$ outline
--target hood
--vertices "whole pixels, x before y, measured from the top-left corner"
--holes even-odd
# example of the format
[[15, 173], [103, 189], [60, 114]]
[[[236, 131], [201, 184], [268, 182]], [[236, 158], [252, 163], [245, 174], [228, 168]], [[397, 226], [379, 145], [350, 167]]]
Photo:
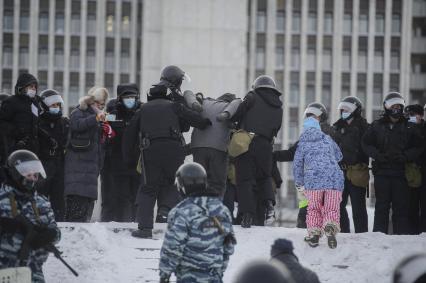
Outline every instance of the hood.
[[325, 138], [326, 134], [321, 131], [321, 130], [314, 128], [308, 128], [301, 134], [300, 139], [299, 141], [303, 143], [304, 142], [317, 142]]
[[281, 93], [275, 89], [267, 88], [260, 88], [255, 91], [258, 95], [260, 97], [269, 105], [273, 107], [278, 108], [282, 107], [282, 103], [279, 97], [280, 95], [281, 97]]
[[31, 74], [27, 73], [22, 73], [18, 78], [17, 82], [15, 86], [15, 95], [22, 94], [22, 90], [26, 87], [32, 84], [35, 84], [37, 87], [38, 89], [38, 82], [36, 78]]

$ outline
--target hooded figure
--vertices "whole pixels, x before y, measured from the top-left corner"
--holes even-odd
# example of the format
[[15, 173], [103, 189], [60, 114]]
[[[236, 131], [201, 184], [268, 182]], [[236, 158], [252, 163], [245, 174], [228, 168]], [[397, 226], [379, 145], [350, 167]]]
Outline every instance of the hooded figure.
[[127, 84], [121, 84], [117, 86], [117, 98], [111, 99], [107, 105], [107, 110], [109, 118], [109, 123], [116, 134], [115, 139], [110, 139], [106, 142], [104, 166], [101, 173], [102, 207], [101, 217], [102, 221], [132, 222], [135, 216], [135, 200], [140, 181], [140, 174], [136, 171], [137, 163], [137, 158], [139, 155], [138, 146], [133, 146], [133, 157], [132, 166], [127, 166], [123, 159], [122, 148], [122, 138], [125, 130], [134, 116], [141, 106], [139, 90], [136, 84], [131, 83]]
[[108, 93], [107, 89], [99, 87], [93, 87], [89, 91], [87, 95], [79, 99], [79, 106], [73, 110], [70, 116], [70, 139], [68, 148], [65, 157], [65, 181], [66, 211], [66, 221], [73, 222], [85, 222], [89, 220], [92, 213], [94, 202], [97, 198], [98, 194], [98, 176], [103, 165], [105, 140], [111, 137], [112, 133], [111, 127], [105, 122], [105, 113], [102, 111], [108, 98]]
[[38, 87], [38, 81], [34, 76], [28, 73], [23, 73], [18, 78], [15, 88], [15, 95], [11, 96], [2, 102], [0, 113], [0, 127], [3, 133], [8, 133], [9, 138], [7, 146], [7, 155], [17, 149], [26, 149], [36, 153], [38, 153], [39, 148], [38, 133], [38, 121], [40, 109], [39, 108], [38, 98], [36, 95]]

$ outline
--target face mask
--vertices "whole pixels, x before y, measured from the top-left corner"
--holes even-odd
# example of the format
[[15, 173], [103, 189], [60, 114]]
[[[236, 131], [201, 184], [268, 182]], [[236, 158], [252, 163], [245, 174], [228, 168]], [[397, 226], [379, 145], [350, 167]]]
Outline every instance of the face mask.
[[410, 116], [408, 122], [413, 123], [417, 123], [417, 117], [415, 116]]
[[353, 113], [346, 112], [342, 112], [341, 114], [341, 118], [344, 120], [348, 119], [351, 115]]
[[30, 97], [30, 98], [34, 98], [36, 94], [36, 91], [32, 89], [28, 89], [30, 90], [27, 90], [26, 95]]
[[29, 180], [25, 178], [23, 178], [22, 182], [22, 186], [29, 191], [32, 191], [34, 188], [37, 182], [38, 181]]
[[123, 103], [127, 109], [131, 109], [135, 106], [135, 102], [136, 102], [135, 98], [124, 98], [123, 101]]
[[60, 113], [61, 109], [58, 107], [49, 107], [49, 113], [52, 114], [56, 115]]
[[304, 119], [303, 125], [303, 129], [306, 130], [310, 128], [315, 128], [320, 130], [321, 128], [318, 120], [312, 117], [307, 117], [309, 118]]
[[402, 109], [392, 108], [387, 110], [389, 114], [389, 116], [395, 119], [399, 119], [402, 115], [403, 114], [403, 110]]

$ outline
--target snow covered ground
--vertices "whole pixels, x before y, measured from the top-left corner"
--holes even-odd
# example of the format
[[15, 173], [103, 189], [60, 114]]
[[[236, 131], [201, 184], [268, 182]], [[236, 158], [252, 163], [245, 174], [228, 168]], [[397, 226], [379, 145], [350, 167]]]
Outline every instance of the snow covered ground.
[[[275, 239], [284, 237], [293, 241], [296, 254], [302, 263], [316, 272], [322, 282], [372, 282], [376, 283], [389, 282], [394, 266], [404, 257], [411, 254], [426, 251], [426, 234], [415, 236], [387, 236], [381, 233], [349, 234], [338, 234], [338, 248], [334, 250], [329, 250], [324, 238], [318, 248], [309, 248], [303, 241], [305, 229], [273, 227], [254, 227], [250, 229], [245, 229], [235, 226], [236, 236], [238, 242], [235, 253], [231, 258], [229, 267], [225, 274], [225, 282], [231, 282], [241, 268], [247, 263], [255, 259], [268, 259], [271, 245]], [[82, 224], [60, 223], [62, 234], [62, 240], [58, 246], [63, 253], [64, 258], [81, 274], [77, 279], [55, 258], [51, 255], [44, 267], [44, 271], [47, 282], [158, 282], [158, 268], [159, 254], [166, 225], [160, 224], [155, 226], [154, 234], [155, 240], [146, 240], [133, 238], [127, 228], [137, 228], [135, 223], [94, 223]]]

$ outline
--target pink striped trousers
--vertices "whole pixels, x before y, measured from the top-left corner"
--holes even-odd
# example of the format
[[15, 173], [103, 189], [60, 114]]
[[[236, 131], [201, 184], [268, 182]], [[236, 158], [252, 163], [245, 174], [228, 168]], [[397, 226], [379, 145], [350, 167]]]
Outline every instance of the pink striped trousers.
[[307, 216], [306, 220], [308, 231], [321, 231], [328, 224], [333, 224], [337, 226], [338, 230], [340, 230], [340, 203], [342, 199], [342, 192], [335, 190], [305, 190], [304, 192], [306, 197], [308, 200], [308, 205]]

